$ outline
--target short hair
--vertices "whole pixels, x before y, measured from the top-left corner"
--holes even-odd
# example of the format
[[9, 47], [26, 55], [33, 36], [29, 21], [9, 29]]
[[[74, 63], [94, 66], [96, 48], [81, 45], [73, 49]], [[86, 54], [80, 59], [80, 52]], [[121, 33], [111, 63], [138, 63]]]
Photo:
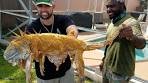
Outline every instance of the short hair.
[[123, 5], [123, 9], [126, 10], [125, 1], [126, 0], [106, 0], [105, 3], [105, 4], [112, 3], [118, 3]]

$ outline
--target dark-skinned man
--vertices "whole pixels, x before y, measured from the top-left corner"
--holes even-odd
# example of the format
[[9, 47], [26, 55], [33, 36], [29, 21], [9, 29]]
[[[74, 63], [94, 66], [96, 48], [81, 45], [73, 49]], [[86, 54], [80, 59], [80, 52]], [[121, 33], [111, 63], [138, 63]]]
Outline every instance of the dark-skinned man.
[[119, 31], [119, 35], [115, 38], [111, 44], [106, 46], [104, 56], [100, 65], [100, 69], [102, 70], [103, 74], [103, 83], [128, 83], [130, 79], [134, 74], [135, 66], [135, 48], [140, 49], [144, 48], [146, 43], [145, 39], [143, 37], [141, 30], [140, 25], [137, 20], [136, 21], [133, 17], [126, 13], [126, 9], [125, 2], [124, 0], [106, 0], [105, 3], [107, 11], [107, 13], [111, 21], [107, 28], [107, 38], [108, 38], [116, 35], [112, 35], [112, 33], [117, 32], [118, 28], [122, 27]]

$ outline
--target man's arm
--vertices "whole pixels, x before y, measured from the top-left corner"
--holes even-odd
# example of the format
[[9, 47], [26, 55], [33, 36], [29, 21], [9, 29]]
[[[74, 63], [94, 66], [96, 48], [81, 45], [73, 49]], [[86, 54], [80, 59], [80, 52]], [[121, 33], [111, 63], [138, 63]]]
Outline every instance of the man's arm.
[[[125, 38], [130, 41], [133, 46], [136, 48], [141, 49], [145, 47], [146, 44], [146, 41], [142, 35], [142, 34], [140, 34], [141, 32], [138, 29], [137, 30], [135, 29], [136, 31], [138, 31], [137, 34], [139, 34], [139, 35], [133, 34], [133, 31], [131, 26], [127, 26], [123, 24], [123, 26], [124, 28], [120, 31], [120, 37]], [[139, 33], [138, 33], [139, 32]]]
[[130, 41], [132, 45], [134, 45], [135, 48], [142, 49], [145, 47], [146, 43], [146, 42], [143, 36], [137, 36], [133, 35], [133, 37], [128, 41]]
[[77, 38], [78, 36], [78, 31], [75, 25], [71, 25], [67, 27], [66, 31], [68, 36], [74, 37]]

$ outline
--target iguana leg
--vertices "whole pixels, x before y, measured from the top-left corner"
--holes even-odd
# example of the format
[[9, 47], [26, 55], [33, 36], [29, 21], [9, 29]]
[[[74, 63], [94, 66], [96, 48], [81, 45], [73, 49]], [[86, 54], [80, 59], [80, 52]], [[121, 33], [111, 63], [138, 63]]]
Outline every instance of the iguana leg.
[[82, 53], [83, 55], [83, 51], [77, 50], [75, 56], [75, 63], [77, 71], [79, 75], [79, 83], [83, 83], [84, 79], [85, 75], [84, 77], [84, 63]]
[[31, 80], [31, 65], [32, 67], [31, 63], [32, 59], [31, 61], [31, 57], [30, 55], [26, 61], [25, 69], [26, 77], [26, 83], [32, 83]]

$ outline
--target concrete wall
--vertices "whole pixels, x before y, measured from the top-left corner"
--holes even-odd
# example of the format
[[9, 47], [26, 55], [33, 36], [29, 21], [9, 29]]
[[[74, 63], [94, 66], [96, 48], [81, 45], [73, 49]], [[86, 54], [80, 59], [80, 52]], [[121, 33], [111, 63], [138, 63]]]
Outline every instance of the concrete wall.
[[[98, 13], [99, 12], [105, 12], [106, 9], [104, 3], [105, 0], [56, 0], [56, 1], [55, 5], [56, 3], [55, 11], [60, 11], [67, 12], [65, 11], [74, 12], [97, 12], [97, 13], [96, 15], [95, 13], [96, 18], [95, 16], [96, 19], [94, 20], [99, 21], [96, 23], [100, 23], [103, 20], [107, 18], [107, 15], [104, 13]], [[3, 10], [21, 10], [23, 9], [19, 2], [17, 1], [19, 0], [0, 0], [0, 9]], [[16, 23], [16, 19], [17, 17], [5, 14], [2, 14], [2, 26], [9, 27], [12, 25], [15, 25]], [[126, 0], [127, 10], [127, 11], [131, 12], [129, 11], [134, 11], [137, 9], [135, 8], [139, 6], [139, 0]], [[25, 4], [26, 5], [27, 5], [29, 0], [22, 0]], [[7, 20], [7, 19], [11, 19], [12, 20]], [[33, 7], [34, 9], [34, 6]], [[100, 20], [97, 20], [98, 19]]]
[[132, 12], [130, 11], [135, 11], [138, 6], [139, 8], [140, 4], [140, 0], [128, 0], [127, 3], [127, 11]]
[[[105, 0], [56, 0], [56, 6], [55, 10], [58, 11], [66, 11], [68, 9], [71, 11], [94, 11], [99, 12], [103, 10], [105, 10], [105, 6], [103, 4]], [[22, 9], [21, 5], [20, 4], [17, 0], [0, 0], [0, 9], [10, 9], [8, 10], [13, 9]], [[139, 0], [126, 0], [126, 3], [128, 11], [134, 11], [140, 4], [139, 5]], [[26, 5], [29, 3], [26, 3], [30, 0], [22, 0]]]
[[[100, 12], [105, 11], [105, 5], [103, 5], [105, 1], [106, 0], [68, 0], [70, 1], [66, 0], [56, 0], [56, 6], [55, 10], [58, 11], [66, 11], [68, 9], [71, 11], [93, 11]], [[125, 3], [127, 7], [127, 11], [132, 12], [130, 11], [135, 11], [138, 6], [139, 8], [140, 2], [139, 0], [125, 0], [126, 2]], [[68, 5], [69, 2], [69, 7]]]

